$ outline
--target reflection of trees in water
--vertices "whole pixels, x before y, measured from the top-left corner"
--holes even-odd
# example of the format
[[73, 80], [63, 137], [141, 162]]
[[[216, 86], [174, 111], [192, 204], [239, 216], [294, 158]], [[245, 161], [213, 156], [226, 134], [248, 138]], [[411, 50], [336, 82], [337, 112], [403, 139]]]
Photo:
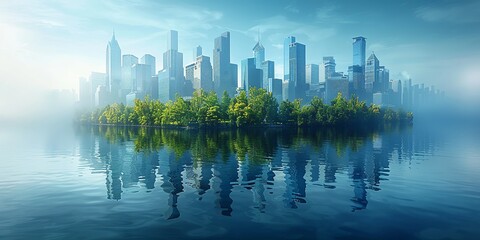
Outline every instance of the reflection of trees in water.
[[121, 199], [122, 190], [139, 184], [150, 190], [158, 186], [169, 195], [168, 203], [169, 209], [165, 216], [170, 219], [180, 217], [177, 204], [186, 183], [197, 190], [198, 200], [202, 200], [205, 193], [211, 190], [216, 199], [215, 205], [223, 215], [231, 215], [233, 201], [231, 195], [236, 186], [251, 190], [255, 208], [263, 212], [267, 204], [266, 193], [273, 193], [272, 185], [279, 181], [284, 182], [286, 186], [282, 195], [285, 207], [296, 208], [307, 201], [307, 182], [312, 182], [315, 187], [335, 188], [338, 174], [348, 173], [353, 191], [351, 199], [352, 211], [364, 209], [368, 206], [367, 192], [380, 190], [380, 182], [389, 179], [389, 162], [395, 153], [400, 161], [411, 160], [414, 152], [433, 152], [436, 143], [424, 131], [417, 134], [410, 127], [387, 126], [383, 129], [372, 130], [332, 129], [286, 129], [214, 130], [174, 130], [150, 128], [96, 127], [79, 130], [82, 159], [88, 160], [94, 170], [105, 170], [106, 176], [107, 195], [109, 199]]

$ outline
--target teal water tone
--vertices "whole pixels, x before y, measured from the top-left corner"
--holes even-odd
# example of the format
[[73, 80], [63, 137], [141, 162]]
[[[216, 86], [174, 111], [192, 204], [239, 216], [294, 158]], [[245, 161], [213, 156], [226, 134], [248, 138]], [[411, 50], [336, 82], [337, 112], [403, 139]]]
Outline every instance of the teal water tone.
[[225, 131], [181, 130], [167, 130], [148, 128], [84, 127], [77, 126], [38, 130], [3, 127], [0, 137], [0, 199], [0, 239], [146, 239], [150, 238], [171, 239], [477, 239], [480, 234], [480, 128], [461, 126], [423, 124], [419, 123], [412, 126], [391, 126], [376, 130], [353, 131], [326, 129], [261, 129]]

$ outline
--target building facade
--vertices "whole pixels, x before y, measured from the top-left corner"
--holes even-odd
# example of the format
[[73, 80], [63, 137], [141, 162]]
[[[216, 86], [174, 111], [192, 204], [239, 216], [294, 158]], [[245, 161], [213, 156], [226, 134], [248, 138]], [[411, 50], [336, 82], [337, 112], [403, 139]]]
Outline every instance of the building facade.
[[[164, 87], [168, 87], [169, 95], [169, 99], [173, 101], [177, 93], [178, 94], [183, 95], [183, 90], [185, 83], [185, 79], [183, 73], [183, 54], [178, 51], [178, 32], [170, 29], [169, 35], [167, 39], [167, 51], [163, 55], [163, 69], [161, 72], [164, 74], [169, 74], [168, 78], [170, 83]], [[159, 82], [158, 84], [160, 89], [164, 83]]]
[[248, 58], [241, 61], [241, 82], [242, 86], [241, 88], [245, 90], [248, 95], [250, 87], [261, 88], [262, 86], [262, 79], [263, 75], [261, 69], [256, 68], [255, 59], [256, 58]]
[[215, 38], [214, 42], [213, 57], [213, 75], [214, 89], [218, 96], [221, 96], [225, 90], [231, 97], [236, 93], [237, 83], [238, 78], [237, 75], [238, 71], [237, 69], [237, 65], [230, 63], [230, 32], [223, 32], [219, 37]]
[[306, 83], [309, 85], [318, 85], [319, 83], [319, 65], [315, 64], [310, 64], [306, 65]]
[[196, 61], [194, 67], [193, 89], [197, 90], [198, 89], [202, 89], [207, 92], [209, 92], [213, 90], [212, 70], [212, 66], [209, 57], [201, 55], [196, 58]]

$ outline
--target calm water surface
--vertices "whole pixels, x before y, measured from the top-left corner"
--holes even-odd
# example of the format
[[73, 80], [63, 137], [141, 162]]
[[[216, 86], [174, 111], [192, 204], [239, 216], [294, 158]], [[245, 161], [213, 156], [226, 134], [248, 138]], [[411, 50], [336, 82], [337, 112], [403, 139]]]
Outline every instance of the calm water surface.
[[480, 239], [480, 132], [478, 128], [453, 126], [434, 126], [418, 124], [412, 127], [391, 127], [374, 131], [306, 130], [196, 131], [93, 127], [61, 127], [38, 130], [2, 127], [0, 138], [0, 239], [139, 239], [150, 238], [173, 239], [444, 239]]

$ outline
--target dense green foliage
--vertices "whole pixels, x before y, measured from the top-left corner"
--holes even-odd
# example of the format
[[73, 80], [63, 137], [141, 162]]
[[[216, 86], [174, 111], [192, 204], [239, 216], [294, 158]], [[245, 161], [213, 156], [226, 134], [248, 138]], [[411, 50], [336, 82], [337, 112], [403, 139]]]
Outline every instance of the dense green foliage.
[[143, 100], [136, 99], [133, 108], [122, 104], [113, 104], [106, 107], [102, 110], [97, 110], [91, 113], [89, 119], [86, 115], [81, 117], [81, 121], [97, 124], [156, 126], [234, 126], [238, 127], [267, 124], [276, 124], [306, 126], [329, 126], [348, 125], [371, 125], [383, 122], [410, 122], [414, 119], [412, 113], [407, 113], [390, 109], [383, 109], [376, 105], [367, 106], [365, 102], [360, 101], [355, 97], [347, 100], [339, 93], [335, 99], [329, 105], [324, 103], [320, 98], [314, 97], [310, 103], [302, 106], [301, 100], [297, 99], [292, 102], [283, 100], [279, 105], [272, 94], [261, 88], [251, 88], [248, 97], [245, 91], [241, 91], [237, 96], [230, 98], [226, 92], [219, 99], [215, 92], [208, 93], [201, 90], [195, 91], [192, 99], [186, 100], [178, 96], [175, 100], [162, 103], [157, 100], [152, 100], [148, 97]]

